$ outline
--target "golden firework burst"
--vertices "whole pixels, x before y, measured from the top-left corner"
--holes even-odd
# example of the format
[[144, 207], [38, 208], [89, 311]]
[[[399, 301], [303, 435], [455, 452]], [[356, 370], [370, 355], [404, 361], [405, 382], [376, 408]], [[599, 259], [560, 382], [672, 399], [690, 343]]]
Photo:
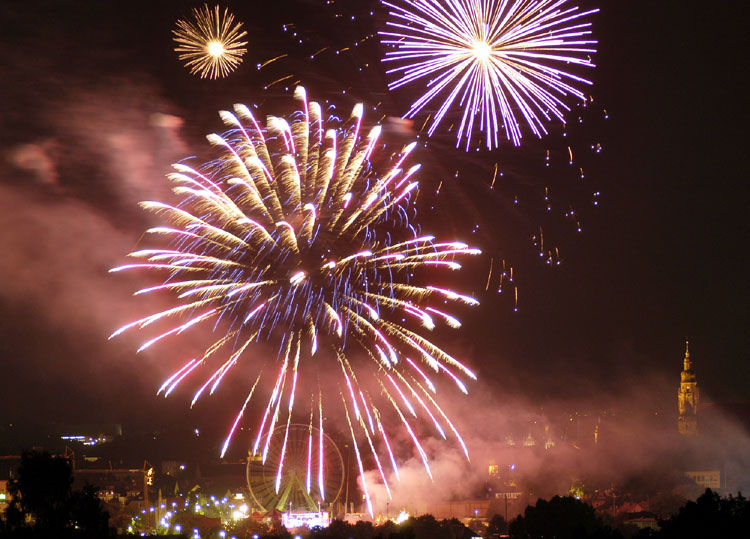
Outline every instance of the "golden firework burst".
[[178, 20], [177, 29], [173, 30], [174, 40], [178, 45], [174, 50], [180, 54], [179, 59], [185, 61], [186, 67], [190, 68], [191, 74], [199, 74], [201, 78], [209, 78], [214, 79], [226, 76], [239, 66], [247, 49], [243, 48], [248, 42], [240, 40], [248, 33], [242, 29], [242, 22], [234, 23], [234, 16], [225, 8], [222, 15], [218, 4], [212, 9], [205, 3], [202, 8], [195, 8], [192, 12], [192, 21]]

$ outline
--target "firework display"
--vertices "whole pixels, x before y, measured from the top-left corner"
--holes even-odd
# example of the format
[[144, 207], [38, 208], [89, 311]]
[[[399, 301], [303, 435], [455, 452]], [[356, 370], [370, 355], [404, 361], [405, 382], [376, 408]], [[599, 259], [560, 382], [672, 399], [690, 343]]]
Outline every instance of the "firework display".
[[[481, 252], [459, 241], [439, 241], [412, 223], [419, 165], [407, 164], [414, 142], [391, 155], [384, 154], [380, 125], [362, 134], [363, 105], [355, 106], [350, 119], [344, 123], [311, 100], [301, 86], [294, 91], [301, 109], [287, 119], [270, 116], [263, 127], [244, 104], [219, 113], [230, 131], [223, 136], [212, 134], [206, 138], [221, 151], [221, 157], [199, 169], [177, 163], [169, 177], [181, 201], [177, 206], [151, 200], [141, 205], [169, 222], [147, 231], [156, 244], [129, 254], [139, 261], [110, 270], [149, 270], [164, 276], [159, 284], [139, 290], [136, 294], [169, 294], [175, 306], [118, 328], [113, 337], [133, 328], [159, 330], [140, 347], [139, 352], [200, 325], [218, 335], [199, 358], [190, 359], [162, 384], [158, 392], [168, 396], [185, 378], [202, 376], [192, 402], [215, 391], [224, 379], [248, 365], [258, 373], [221, 449], [223, 455], [247, 407], [264, 386], [271, 391], [250, 450], [265, 462], [276, 431], [281, 448], [275, 485], [278, 492], [290, 426], [295, 415], [309, 418], [307, 489], [317, 480], [321, 499], [325, 499], [322, 463], [324, 404], [343, 408], [360, 470], [368, 510], [373, 513], [364, 479], [363, 450], [369, 452], [387, 488], [385, 463], [398, 478], [398, 467], [388, 438], [395, 426], [385, 418], [397, 417], [430, 474], [429, 461], [413, 422], [425, 419], [443, 439], [450, 433], [469, 456], [459, 433], [437, 401], [431, 374], [443, 374], [466, 394], [464, 380], [477, 378], [471, 370], [425, 336], [425, 331], [462, 325], [445, 307], [446, 303], [476, 305], [478, 300], [425, 280], [461, 268], [460, 259]], [[336, 394], [323, 393], [316, 378], [299, 372], [340, 373]], [[271, 343], [278, 353], [259, 359], [250, 352], [260, 342]]]
[[455, 108], [462, 108], [456, 131], [457, 145], [469, 150], [475, 128], [484, 133], [484, 144], [489, 150], [498, 146], [500, 131], [515, 145], [520, 145], [522, 137], [521, 122], [525, 123], [534, 135], [540, 137], [547, 133], [545, 123], [555, 118], [562, 122], [569, 108], [563, 100], [569, 96], [583, 102], [587, 96], [576, 86], [592, 84], [587, 80], [567, 70], [571, 66], [593, 67], [591, 59], [596, 41], [591, 38], [591, 23], [584, 19], [599, 10], [580, 11], [575, 7], [566, 7], [566, 0], [382, 0], [389, 9], [388, 31], [381, 31], [382, 42], [389, 48], [383, 61], [397, 65], [386, 71], [397, 78], [388, 87], [394, 89], [423, 82], [427, 89], [411, 106], [404, 117], [413, 118], [431, 103], [437, 103], [437, 110], [432, 111], [428, 134], [432, 135], [446, 115]]
[[173, 30], [174, 40], [178, 45], [174, 50], [180, 54], [179, 59], [185, 61], [186, 67], [190, 68], [191, 74], [199, 74], [201, 78], [209, 78], [213, 79], [225, 77], [239, 66], [246, 51], [244, 47], [248, 42], [240, 41], [247, 33], [241, 29], [242, 23], [234, 23], [234, 16], [225, 9], [222, 14], [218, 5], [211, 9], [205, 3], [202, 9], [193, 9], [193, 21], [178, 20], [177, 29]]

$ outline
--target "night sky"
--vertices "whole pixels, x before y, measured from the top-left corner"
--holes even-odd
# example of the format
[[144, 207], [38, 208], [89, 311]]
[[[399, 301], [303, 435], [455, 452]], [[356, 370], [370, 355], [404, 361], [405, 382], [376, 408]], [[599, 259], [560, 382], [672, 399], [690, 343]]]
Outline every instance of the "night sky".
[[[711, 3], [636, 0], [604, 3], [593, 20], [599, 44], [591, 77], [593, 102], [581, 115], [587, 120], [569, 131], [587, 179], [571, 174], [559, 126], [542, 142], [527, 134], [523, 147], [465, 153], [454, 150], [452, 134], [437, 137], [416, 155], [423, 164], [420, 221], [479, 246], [486, 254], [461, 276], [462, 287], [482, 300], [448, 344], [480, 372], [480, 383], [501, 401], [509, 394], [540, 402], [625, 395], [628, 387], [648, 382], [658, 389], [660, 406], [674, 406], [686, 336], [705, 400], [750, 401], [750, 365], [746, 340], [748, 323], [747, 119], [745, 78], [748, 18], [742, 2], [722, 0]], [[134, 356], [140, 336], [108, 343], [108, 334], [143, 311], [132, 293], [138, 278], [108, 275], [106, 270], [121, 263], [151, 221], [136, 206], [137, 201], [166, 195], [168, 165], [188, 155], [213, 156], [203, 136], [223, 129], [216, 111], [237, 102], [258, 103], [264, 113], [278, 114], [277, 104], [290, 102], [292, 88], [280, 83], [264, 90], [275, 79], [292, 74], [286, 85], [300, 80], [314, 99], [331, 99], [346, 110], [358, 101], [381, 106], [364, 119], [403, 115], [415, 94], [406, 90], [389, 93], [376, 37], [336, 56], [333, 52], [377, 31], [384, 17], [377, 3], [282, 0], [269, 8], [252, 1], [226, 4], [249, 31], [249, 49], [240, 68], [224, 80], [210, 81], [191, 76], [172, 51], [171, 29], [201, 3], [34, 1], [0, 3], [0, 361], [0, 415], [3, 423], [115, 422], [142, 427], [189, 419], [185, 394], [166, 402], [153, 396], [176, 358]], [[512, 264], [519, 289], [518, 313], [509, 286], [500, 294], [484, 291], [490, 258]], [[531, 239], [543, 224], [546, 245], [559, 246], [562, 265], [550, 268], [540, 260]], [[561, 216], [570, 203], [582, 217], [583, 233]], [[488, 187], [496, 161], [506, 173], [491, 192]], [[553, 212], [544, 214], [544, 187], [551, 189]], [[311, 62], [306, 55], [327, 45], [332, 48]], [[284, 53], [289, 54], [260, 70], [255, 65]], [[552, 168], [542, 167], [546, 150], [551, 148]], [[600, 143], [603, 151], [594, 156], [589, 145]], [[355, 22], [335, 14], [355, 14]]]

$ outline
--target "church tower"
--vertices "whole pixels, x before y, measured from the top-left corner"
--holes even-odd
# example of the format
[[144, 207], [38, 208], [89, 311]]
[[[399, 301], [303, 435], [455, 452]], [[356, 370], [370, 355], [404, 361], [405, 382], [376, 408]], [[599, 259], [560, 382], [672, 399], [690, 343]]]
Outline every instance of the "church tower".
[[678, 406], [679, 410], [678, 425], [678, 430], [680, 434], [687, 436], [692, 436], [697, 435], [698, 429], [697, 418], [697, 414], [699, 402], [699, 390], [695, 373], [692, 369], [692, 362], [690, 358], [689, 347], [688, 341], [686, 339], [686, 346], [683, 370], [681, 374], [681, 380], [680, 387], [678, 391]]

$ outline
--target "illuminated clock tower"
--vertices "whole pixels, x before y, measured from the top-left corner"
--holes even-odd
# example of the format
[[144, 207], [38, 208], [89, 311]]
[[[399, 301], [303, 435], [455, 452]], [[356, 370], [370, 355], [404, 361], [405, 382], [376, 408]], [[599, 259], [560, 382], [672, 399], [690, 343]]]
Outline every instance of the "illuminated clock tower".
[[697, 435], [698, 429], [697, 418], [697, 414], [699, 402], [699, 390], [695, 373], [692, 369], [692, 363], [690, 358], [688, 341], [686, 341], [686, 347], [684, 359], [684, 366], [681, 376], [681, 380], [680, 387], [678, 391], [678, 406], [679, 410], [678, 425], [678, 430], [680, 434], [687, 436], [692, 436]]

